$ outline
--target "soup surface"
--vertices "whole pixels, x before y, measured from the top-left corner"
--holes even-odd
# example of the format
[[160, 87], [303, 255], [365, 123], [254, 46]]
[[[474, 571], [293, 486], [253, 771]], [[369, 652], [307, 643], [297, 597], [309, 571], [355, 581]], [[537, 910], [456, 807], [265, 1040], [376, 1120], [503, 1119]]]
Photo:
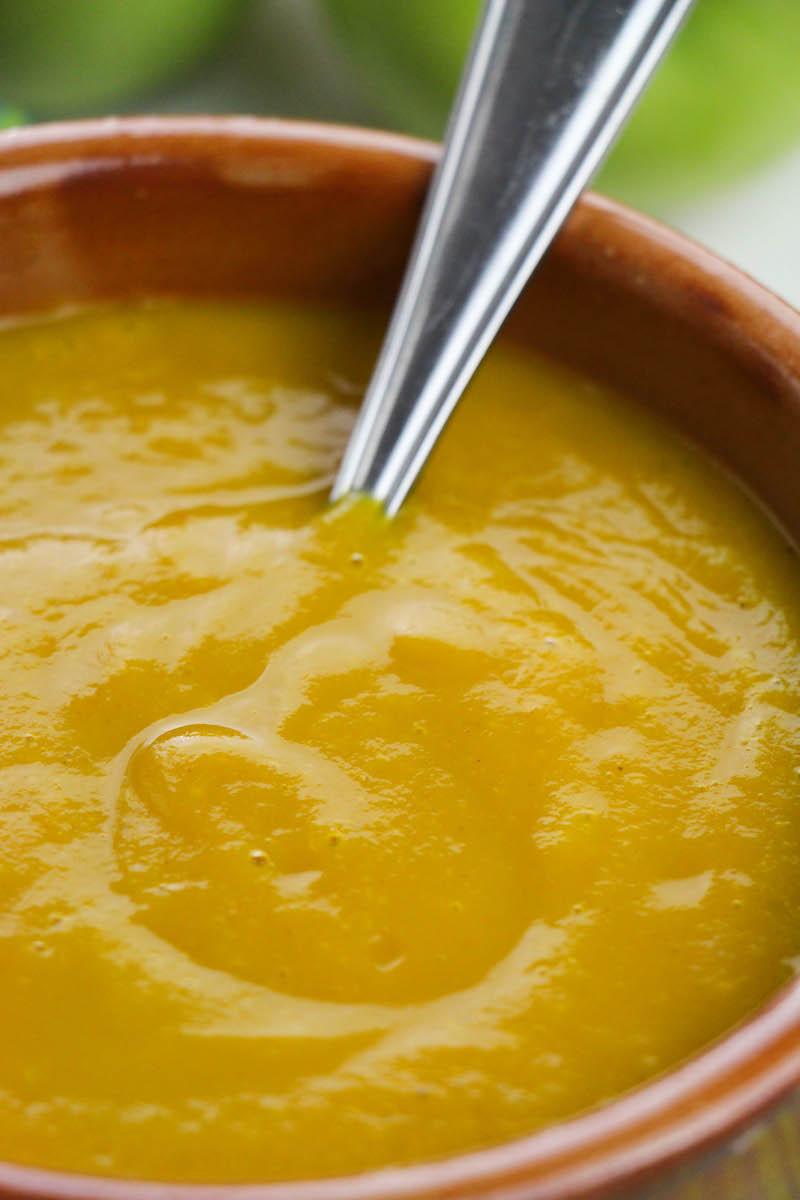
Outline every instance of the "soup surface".
[[734, 1024], [793, 973], [800, 948], [800, 573], [795, 559], [759, 512], [696, 451], [634, 407], [521, 352], [496, 348], [458, 411], [417, 491], [392, 523], [365, 501], [329, 509], [327, 491], [377, 346], [378, 329], [363, 316], [275, 307], [167, 304], [125, 307], [11, 328], [0, 334], [0, 972], [0, 1158], [89, 1172], [206, 1181], [313, 1177], [432, 1157], [510, 1138], [593, 1105], [664, 1070]]

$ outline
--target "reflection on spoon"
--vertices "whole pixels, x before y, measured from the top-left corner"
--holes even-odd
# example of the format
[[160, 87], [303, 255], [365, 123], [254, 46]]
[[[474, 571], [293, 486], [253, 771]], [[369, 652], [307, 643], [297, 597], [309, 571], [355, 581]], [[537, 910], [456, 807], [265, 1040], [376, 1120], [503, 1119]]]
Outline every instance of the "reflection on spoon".
[[441, 161], [436, 171], [394, 315], [331, 495], [334, 500], [350, 492], [366, 492], [381, 502], [389, 515], [396, 512], [511, 306], [612, 143], [694, 0], [491, 0], [487, 0], [451, 118]]

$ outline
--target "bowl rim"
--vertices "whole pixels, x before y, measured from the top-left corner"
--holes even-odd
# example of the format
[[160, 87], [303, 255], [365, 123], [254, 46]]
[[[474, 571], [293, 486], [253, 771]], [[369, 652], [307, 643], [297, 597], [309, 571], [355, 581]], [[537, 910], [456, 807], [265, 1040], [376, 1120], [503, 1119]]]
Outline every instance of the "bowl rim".
[[[790, 982], [747, 1019], [668, 1073], [590, 1111], [506, 1143], [407, 1166], [385, 1168], [345, 1177], [269, 1183], [173, 1183], [95, 1176], [0, 1162], [0, 1195], [65, 1200], [391, 1200], [478, 1196], [501, 1200], [574, 1200], [630, 1186], [730, 1135], [762, 1113], [800, 1081], [800, 978]], [[286, 149], [319, 162], [366, 161], [378, 172], [391, 168], [403, 188], [424, 181], [439, 152], [434, 144], [398, 134], [316, 122], [237, 116], [148, 116], [100, 118], [23, 127], [0, 132], [0, 198], [104, 167], [111, 170], [142, 161], [157, 165], [189, 159], [213, 166], [226, 153]], [[738, 269], [660, 223], [603, 197], [584, 194], [553, 250], [642, 294], [659, 309], [679, 316], [733, 356], [769, 371], [800, 398], [800, 314]]]

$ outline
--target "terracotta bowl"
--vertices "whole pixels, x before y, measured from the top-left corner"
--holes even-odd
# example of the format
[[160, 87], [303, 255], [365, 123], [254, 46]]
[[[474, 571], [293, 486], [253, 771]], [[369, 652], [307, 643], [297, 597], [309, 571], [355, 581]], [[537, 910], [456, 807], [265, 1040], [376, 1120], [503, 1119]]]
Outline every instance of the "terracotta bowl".
[[[386, 306], [396, 288], [436, 149], [404, 138], [347, 129], [244, 119], [136, 118], [25, 129], [0, 135], [0, 317], [136, 295], [284, 295]], [[686, 430], [728, 465], [796, 541], [800, 534], [800, 316], [730, 267], [658, 225], [597, 197], [586, 197], [510, 317], [506, 334], [619, 387]], [[497, 1200], [563, 1200], [625, 1191], [657, 1177], [726, 1138], [772, 1105], [800, 1079], [800, 981], [789, 986], [746, 1022], [676, 1071], [591, 1113], [506, 1145], [427, 1164], [330, 1181], [252, 1186], [182, 1186], [97, 1179], [0, 1164], [0, 1193], [17, 1196], [129, 1200], [396, 1200], [402, 1198], [487, 1197]]]

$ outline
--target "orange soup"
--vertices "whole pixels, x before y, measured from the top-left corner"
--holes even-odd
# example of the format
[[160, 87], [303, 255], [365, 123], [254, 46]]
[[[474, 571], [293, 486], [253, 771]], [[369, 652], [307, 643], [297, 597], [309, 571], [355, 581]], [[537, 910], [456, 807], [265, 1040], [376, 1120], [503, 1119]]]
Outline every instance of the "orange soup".
[[119, 307], [5, 329], [0, 335], [0, 699], [3, 736], [0, 757], [0, 1159], [100, 1174], [203, 1181], [298, 1179], [434, 1158], [515, 1137], [593, 1106], [673, 1066], [736, 1023], [793, 974], [800, 949], [800, 575], [795, 557], [745, 495], [693, 448], [626, 401], [516, 349], [495, 348], [451, 423], [417, 490], [391, 522], [365, 500], [328, 507], [328, 490], [376, 351], [378, 327], [362, 315], [279, 306], [169, 303]]

